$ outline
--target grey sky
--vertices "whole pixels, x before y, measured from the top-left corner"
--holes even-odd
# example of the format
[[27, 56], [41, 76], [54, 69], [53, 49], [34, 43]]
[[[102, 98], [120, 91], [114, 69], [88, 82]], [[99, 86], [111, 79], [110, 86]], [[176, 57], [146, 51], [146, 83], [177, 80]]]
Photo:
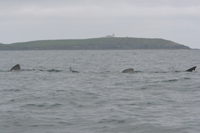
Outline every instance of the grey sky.
[[36, 0], [32, 1], [28, 0], [0, 0], [0, 43], [9, 43], [27, 41], [53, 39], [72, 39], [91, 38], [102, 37], [113, 33], [118, 37], [125, 37], [127, 36], [131, 37], [154, 38], [161, 38], [174, 41], [175, 42], [186, 45], [192, 48], [200, 48], [200, 0]]

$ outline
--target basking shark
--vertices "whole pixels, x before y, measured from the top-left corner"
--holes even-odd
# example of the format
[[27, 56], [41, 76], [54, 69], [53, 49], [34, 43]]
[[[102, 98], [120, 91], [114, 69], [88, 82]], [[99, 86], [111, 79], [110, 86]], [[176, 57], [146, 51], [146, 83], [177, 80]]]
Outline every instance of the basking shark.
[[129, 73], [134, 72], [134, 69], [133, 68], [129, 68], [124, 70], [123, 69], [122, 73]]
[[[18, 64], [14, 66], [9, 70], [12, 71], [20, 71], [21, 69], [19, 64]], [[130, 73], [134, 72], [134, 69], [133, 68], [129, 68], [124, 70], [123, 69], [122, 73]], [[188, 72], [196, 71], [195, 70], [197, 66], [195, 66], [193, 67], [186, 70]], [[70, 69], [70, 71], [73, 73], [80, 73], [78, 71], [72, 70], [71, 66]]]
[[18, 64], [14, 66], [9, 70], [12, 71], [17, 71], [21, 70], [20, 65]]
[[186, 70], [188, 72], [190, 72], [195, 71], [196, 67], [197, 66], [195, 66], [191, 68]]
[[[124, 70], [123, 69], [122, 73], [130, 73], [134, 72], [134, 69], [133, 68], [129, 68]], [[195, 66], [193, 67], [186, 70], [188, 72], [196, 71], [195, 70], [197, 66]]]
[[72, 70], [71, 66], [70, 69], [70, 71], [73, 73], [80, 73], [78, 71]]

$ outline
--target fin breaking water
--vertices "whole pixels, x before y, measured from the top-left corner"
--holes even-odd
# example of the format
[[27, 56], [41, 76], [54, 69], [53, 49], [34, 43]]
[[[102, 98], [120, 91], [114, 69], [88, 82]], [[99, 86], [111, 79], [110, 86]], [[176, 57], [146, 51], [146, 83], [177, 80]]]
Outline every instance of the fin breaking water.
[[17, 71], [21, 70], [20, 65], [18, 64], [14, 66], [9, 70], [12, 71]]

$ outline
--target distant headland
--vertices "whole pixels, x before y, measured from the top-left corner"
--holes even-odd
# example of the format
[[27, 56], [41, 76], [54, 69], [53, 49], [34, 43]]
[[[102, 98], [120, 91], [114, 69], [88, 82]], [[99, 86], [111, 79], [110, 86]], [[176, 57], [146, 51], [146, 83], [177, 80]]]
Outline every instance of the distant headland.
[[0, 50], [135, 50], [140, 49], [144, 50], [151, 49], [191, 49], [190, 47], [176, 43], [175, 42], [163, 39], [156, 38], [150, 39], [152, 38], [143, 38], [123, 37], [114, 37], [114, 35], [112, 36], [108, 36], [99, 38], [81, 39], [73, 39], [53, 40], [42, 40], [25, 42], [21, 42], [9, 44], [4, 44], [0, 43]]

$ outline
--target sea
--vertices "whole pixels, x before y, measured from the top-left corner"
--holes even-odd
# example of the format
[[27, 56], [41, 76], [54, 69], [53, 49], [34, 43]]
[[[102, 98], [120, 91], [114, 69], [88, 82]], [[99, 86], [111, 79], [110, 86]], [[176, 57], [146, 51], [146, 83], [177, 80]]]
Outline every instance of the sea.
[[[50, 50], [44, 51], [37, 50], [33, 51], [0, 51], [0, 133], [200, 133], [200, 50]], [[20, 64], [22, 71], [9, 71], [15, 64]], [[124, 69], [133, 68], [135, 72], [129, 73], [121, 73]], [[191, 72], [186, 72], [186, 70], [197, 65], [196, 71]]]

